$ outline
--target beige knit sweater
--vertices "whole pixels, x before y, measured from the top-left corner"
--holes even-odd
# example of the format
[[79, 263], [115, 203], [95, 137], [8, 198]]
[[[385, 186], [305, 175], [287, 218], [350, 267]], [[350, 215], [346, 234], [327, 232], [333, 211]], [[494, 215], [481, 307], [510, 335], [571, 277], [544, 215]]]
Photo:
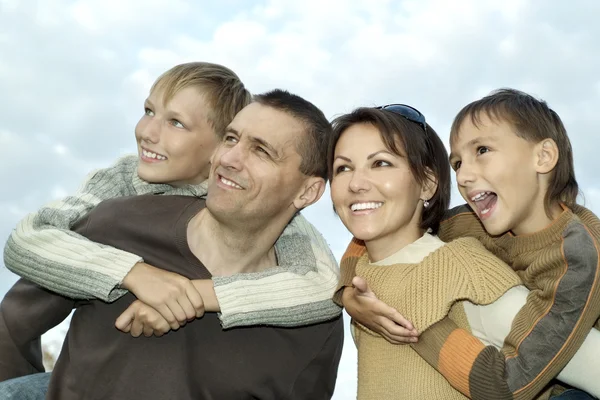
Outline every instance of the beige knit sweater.
[[[356, 275], [364, 277], [380, 300], [395, 308], [416, 326], [420, 332], [448, 315], [461, 327], [469, 329], [462, 305], [460, 300], [468, 300], [476, 304], [489, 304], [498, 298], [510, 288], [521, 283], [518, 276], [504, 263], [487, 251], [477, 239], [463, 238], [451, 242], [432, 253], [418, 264], [398, 264], [385, 266], [370, 264], [366, 254], [359, 259], [356, 268]], [[425, 361], [409, 345], [392, 345], [383, 338], [356, 324], [355, 337], [358, 349], [358, 399], [466, 399], [463, 395], [452, 387], [445, 378]]]

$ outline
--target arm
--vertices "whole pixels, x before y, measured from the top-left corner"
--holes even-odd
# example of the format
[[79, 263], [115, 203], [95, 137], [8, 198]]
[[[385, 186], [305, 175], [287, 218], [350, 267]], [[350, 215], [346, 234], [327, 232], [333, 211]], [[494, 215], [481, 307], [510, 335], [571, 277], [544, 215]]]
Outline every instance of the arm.
[[113, 167], [91, 173], [76, 194], [50, 204], [23, 219], [9, 237], [4, 250], [4, 263], [12, 271], [50, 290], [69, 297], [84, 299], [93, 297], [106, 301], [113, 301], [126, 292], [117, 287], [124, 277], [137, 262], [142, 261], [140, 257], [108, 246], [97, 244], [70, 230], [77, 220], [84, 216], [100, 202], [110, 198], [136, 194], [131, 178], [136, 175], [137, 158], [123, 157]]
[[276, 243], [276, 249], [279, 266], [257, 273], [239, 274], [227, 277], [213, 277], [214, 288], [221, 311], [221, 320], [224, 328], [262, 324], [274, 326], [299, 326], [328, 320], [341, 314], [341, 308], [333, 302], [332, 297], [338, 281], [339, 275], [337, 264], [327, 244], [320, 233], [299, 213], [290, 223]]
[[530, 292], [526, 304], [517, 314], [501, 351], [492, 346], [486, 346], [466, 331], [459, 328], [447, 318], [435, 324], [422, 334], [418, 343], [413, 345], [420, 355], [446, 377], [453, 386], [467, 396], [474, 399], [532, 399], [561, 371], [578, 350], [600, 315], [600, 268], [598, 262], [598, 250], [595, 243], [586, 243], [592, 246], [594, 254], [584, 251], [585, 245], [579, 237], [577, 251], [571, 252], [568, 245], [564, 245], [563, 250], [567, 263], [564, 274], [558, 277], [555, 282], [546, 282], [546, 291], [534, 290]]
[[[488, 305], [475, 305], [469, 302], [464, 302], [464, 307], [473, 335], [487, 344], [491, 344], [497, 348], [502, 348], [505, 339], [509, 333], [513, 322], [519, 310], [525, 305], [529, 291], [523, 286], [517, 286], [506, 292], [503, 296], [493, 303]], [[600, 397], [600, 381], [596, 378], [600, 370], [600, 331], [592, 329], [577, 352], [557, 377], [559, 381], [582, 390], [596, 397]]]
[[28, 281], [21, 279], [7, 292], [0, 305], [0, 381], [25, 375], [44, 371], [41, 347], [41, 335], [60, 323], [70, 314], [74, 304], [73, 300], [51, 293]]

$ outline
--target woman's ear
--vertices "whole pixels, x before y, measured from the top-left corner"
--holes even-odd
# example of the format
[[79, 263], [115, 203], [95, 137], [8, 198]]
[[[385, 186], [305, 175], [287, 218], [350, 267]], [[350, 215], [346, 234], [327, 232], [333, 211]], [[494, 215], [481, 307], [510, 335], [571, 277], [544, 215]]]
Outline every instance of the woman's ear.
[[421, 199], [425, 201], [425, 200], [429, 200], [433, 197], [437, 190], [438, 186], [438, 180], [436, 176], [430, 168], [426, 168], [426, 180], [422, 183]]

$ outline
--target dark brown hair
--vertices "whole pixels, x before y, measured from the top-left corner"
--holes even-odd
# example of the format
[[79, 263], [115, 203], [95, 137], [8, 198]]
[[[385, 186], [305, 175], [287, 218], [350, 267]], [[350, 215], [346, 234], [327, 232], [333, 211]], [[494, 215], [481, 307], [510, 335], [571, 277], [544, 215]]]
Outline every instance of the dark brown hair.
[[450, 139], [451, 143], [459, 135], [460, 127], [468, 117], [475, 127], [480, 127], [482, 113], [496, 123], [504, 121], [511, 125], [516, 135], [530, 142], [537, 143], [545, 139], [552, 139], [556, 143], [559, 153], [559, 158], [553, 172], [551, 181], [544, 200], [546, 214], [550, 217], [552, 204], [558, 201], [570, 207], [575, 206], [579, 188], [575, 176], [572, 147], [565, 128], [558, 114], [549, 107], [545, 101], [539, 100], [528, 94], [514, 89], [504, 88], [495, 91], [479, 100], [473, 102], [464, 107], [456, 116], [451, 128]]
[[426, 185], [429, 179], [428, 174], [433, 173], [438, 183], [436, 192], [429, 201], [429, 206], [423, 210], [422, 219], [420, 225], [421, 229], [430, 229], [436, 234], [443, 216], [449, 206], [451, 193], [451, 182], [447, 151], [436, 132], [428, 124], [426, 131], [418, 124], [408, 120], [402, 116], [391, 111], [382, 110], [373, 108], [362, 107], [356, 109], [350, 113], [339, 116], [333, 122], [333, 134], [329, 143], [327, 163], [329, 180], [333, 179], [333, 165], [336, 144], [344, 132], [353, 125], [365, 123], [370, 124], [377, 128], [386, 147], [390, 151], [398, 155], [402, 155], [399, 149], [399, 145], [403, 147], [409, 167], [416, 181], [421, 185]]
[[306, 129], [305, 135], [296, 141], [296, 148], [302, 159], [300, 167], [300, 171], [307, 176], [317, 176], [327, 180], [327, 146], [331, 133], [332, 129], [331, 125], [321, 110], [313, 104], [299, 96], [292, 94], [287, 91], [279, 89], [276, 89], [265, 93], [255, 96], [253, 101], [258, 103], [284, 112], [300, 120], [304, 125]]

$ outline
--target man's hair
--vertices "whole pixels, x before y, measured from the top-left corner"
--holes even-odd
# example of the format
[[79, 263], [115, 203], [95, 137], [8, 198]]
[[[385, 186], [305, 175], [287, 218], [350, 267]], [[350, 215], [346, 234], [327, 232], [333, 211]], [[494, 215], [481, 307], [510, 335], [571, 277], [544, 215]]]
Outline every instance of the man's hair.
[[578, 184], [575, 177], [572, 147], [565, 128], [558, 114], [549, 107], [545, 101], [539, 100], [528, 94], [514, 89], [504, 88], [495, 91], [483, 98], [473, 102], [464, 107], [455, 118], [451, 128], [450, 139], [451, 143], [459, 135], [460, 127], [468, 117], [475, 127], [481, 126], [481, 119], [482, 113], [495, 123], [504, 121], [510, 125], [517, 136], [534, 143], [538, 143], [545, 139], [551, 139], [556, 142], [559, 153], [559, 159], [551, 176], [551, 180], [544, 201], [546, 214], [550, 215], [551, 206], [554, 202], [559, 201], [572, 208], [576, 203], [576, 198], [579, 192]]
[[[432, 173], [437, 180], [437, 190], [429, 202], [429, 206], [423, 210], [420, 226], [423, 229], [431, 229], [435, 234], [439, 227], [440, 222], [449, 206], [451, 194], [451, 177], [447, 151], [437, 133], [428, 124], [426, 131], [419, 124], [409, 121], [400, 115], [393, 112], [372, 108], [362, 107], [356, 109], [350, 113], [339, 116], [333, 122], [333, 131], [328, 150], [328, 174], [330, 182], [333, 177], [333, 166], [336, 144], [344, 132], [352, 126], [359, 124], [369, 124], [378, 129], [382, 140], [389, 151], [406, 158], [411, 172], [417, 182], [421, 185], [427, 185], [429, 179], [428, 174]], [[403, 148], [405, 155], [401, 152], [399, 147]]]
[[255, 95], [253, 101], [262, 105], [284, 112], [301, 121], [305, 128], [305, 136], [296, 139], [296, 149], [302, 159], [300, 167], [300, 171], [307, 176], [317, 176], [327, 180], [327, 146], [332, 130], [331, 125], [321, 110], [310, 102], [299, 96], [280, 89], [276, 89], [262, 94]]
[[251, 102], [252, 96], [238, 76], [230, 69], [222, 65], [204, 62], [191, 62], [178, 65], [161, 74], [151, 88], [151, 93], [157, 90], [163, 90], [163, 103], [167, 103], [181, 90], [191, 87], [197, 88], [205, 98], [210, 108], [207, 113], [209, 122], [218, 136], [222, 137], [228, 125], [239, 111]]

